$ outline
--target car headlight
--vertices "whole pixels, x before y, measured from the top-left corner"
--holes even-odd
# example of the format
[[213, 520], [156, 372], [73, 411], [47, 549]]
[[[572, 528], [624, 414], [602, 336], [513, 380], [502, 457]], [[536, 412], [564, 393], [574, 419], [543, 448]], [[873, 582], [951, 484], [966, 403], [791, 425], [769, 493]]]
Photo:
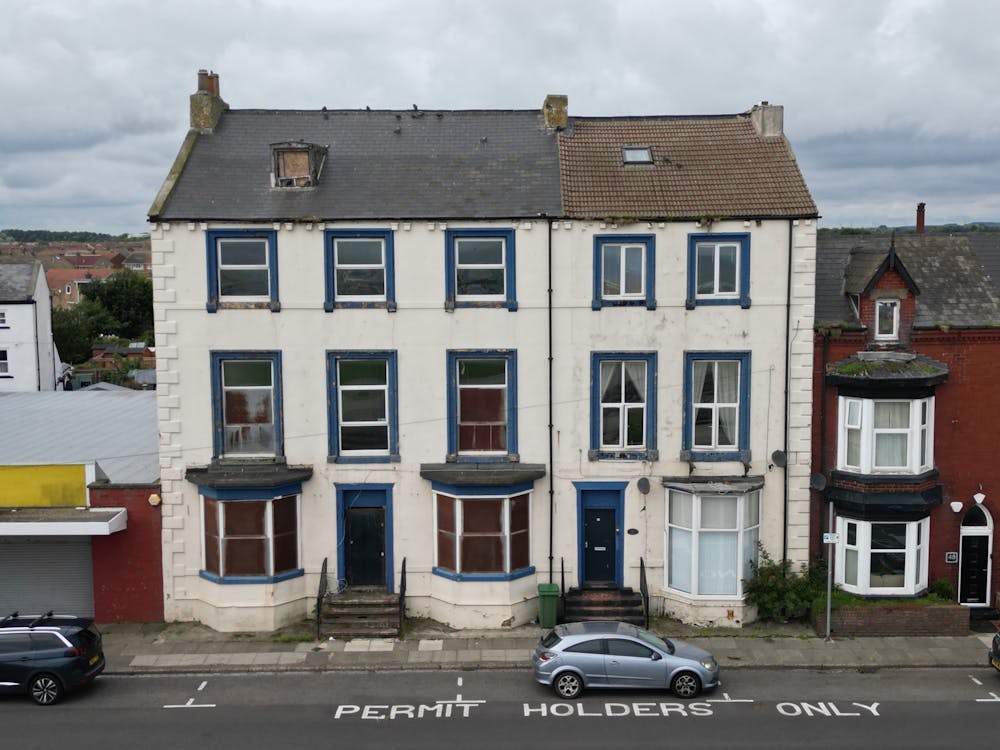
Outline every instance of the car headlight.
[[718, 666], [716, 660], [713, 658], [709, 658], [701, 661], [700, 663], [707, 671], [713, 672], [717, 670]]

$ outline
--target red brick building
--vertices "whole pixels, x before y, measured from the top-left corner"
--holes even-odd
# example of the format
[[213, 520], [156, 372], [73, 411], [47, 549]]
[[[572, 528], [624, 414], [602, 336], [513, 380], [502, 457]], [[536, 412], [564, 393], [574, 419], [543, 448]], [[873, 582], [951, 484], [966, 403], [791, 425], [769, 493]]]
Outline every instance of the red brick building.
[[[1000, 540], [1000, 465], [993, 441], [1000, 437], [1000, 294], [967, 238], [919, 234], [896, 237], [823, 233], [818, 237], [814, 358], [813, 497], [810, 546], [814, 556], [832, 551], [835, 583], [845, 590], [869, 597], [918, 596], [941, 578], [953, 584], [956, 600], [976, 615], [994, 616], [1000, 584], [1000, 556], [993, 554]], [[825, 530], [839, 534], [835, 544], [823, 545]]]

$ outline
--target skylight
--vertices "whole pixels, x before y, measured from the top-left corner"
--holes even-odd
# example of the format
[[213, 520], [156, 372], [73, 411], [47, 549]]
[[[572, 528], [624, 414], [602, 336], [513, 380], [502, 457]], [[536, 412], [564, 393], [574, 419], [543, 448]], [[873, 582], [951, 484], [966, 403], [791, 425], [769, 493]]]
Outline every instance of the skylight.
[[622, 150], [624, 164], [651, 164], [653, 160], [650, 147], [646, 146], [625, 146]]

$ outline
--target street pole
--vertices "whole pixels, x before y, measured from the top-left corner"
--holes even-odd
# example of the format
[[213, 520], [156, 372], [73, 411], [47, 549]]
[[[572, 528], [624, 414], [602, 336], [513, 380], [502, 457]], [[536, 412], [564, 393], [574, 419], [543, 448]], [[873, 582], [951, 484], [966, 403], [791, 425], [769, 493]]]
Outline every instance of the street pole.
[[[833, 569], [834, 543], [830, 542], [828, 548], [827, 562], [828, 568], [827, 593], [826, 600], [826, 642], [831, 641], [831, 622]], [[828, 531], [832, 536], [833, 532], [833, 506], [832, 502], [828, 502], [829, 511], [828, 518]]]

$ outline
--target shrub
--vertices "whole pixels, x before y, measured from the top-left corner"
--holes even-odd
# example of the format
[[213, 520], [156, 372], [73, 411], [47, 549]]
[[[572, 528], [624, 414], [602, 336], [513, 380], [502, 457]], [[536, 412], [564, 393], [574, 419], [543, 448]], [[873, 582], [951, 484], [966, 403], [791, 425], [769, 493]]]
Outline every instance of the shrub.
[[947, 601], [955, 601], [955, 592], [954, 587], [950, 581], [946, 579], [937, 579], [929, 585], [928, 593], [936, 596]]
[[751, 563], [752, 576], [743, 583], [747, 603], [757, 606], [759, 619], [767, 621], [805, 620], [810, 614], [813, 601], [825, 592], [827, 569], [825, 561], [819, 557], [810, 564], [801, 564], [798, 570], [793, 570], [793, 564], [787, 560], [775, 561], [759, 544], [759, 561]]

